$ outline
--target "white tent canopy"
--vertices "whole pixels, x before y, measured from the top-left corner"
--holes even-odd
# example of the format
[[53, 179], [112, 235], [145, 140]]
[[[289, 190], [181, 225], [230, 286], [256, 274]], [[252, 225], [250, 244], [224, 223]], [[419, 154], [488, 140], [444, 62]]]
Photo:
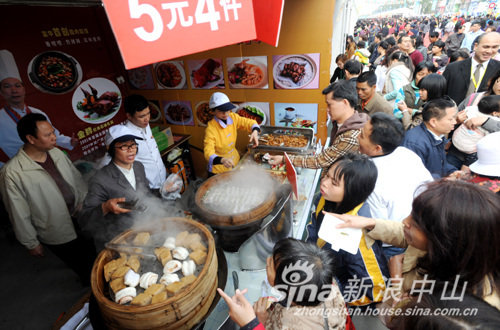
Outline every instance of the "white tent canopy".
[[404, 7], [396, 9], [389, 11], [383, 12], [371, 15], [369, 18], [382, 17], [401, 16], [405, 17], [408, 16], [415, 16], [414, 10]]

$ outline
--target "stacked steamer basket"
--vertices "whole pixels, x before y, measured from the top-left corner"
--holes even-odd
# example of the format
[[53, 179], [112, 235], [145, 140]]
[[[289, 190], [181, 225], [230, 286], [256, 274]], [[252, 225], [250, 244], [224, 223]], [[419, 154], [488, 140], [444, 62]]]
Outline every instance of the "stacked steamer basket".
[[[105, 278], [104, 271], [106, 264], [123, 256], [114, 251], [106, 250], [102, 251], [97, 258], [92, 271], [91, 280], [91, 286], [101, 312], [101, 313], [109, 329], [191, 329], [205, 317], [215, 297], [218, 284], [217, 272], [218, 263], [214, 239], [209, 230], [203, 225], [195, 221], [184, 218], [166, 218], [157, 220], [152, 224], [124, 232], [115, 238], [111, 243], [123, 245], [131, 245], [138, 233], [149, 233], [152, 239], [151, 250], [168, 237], [175, 236], [184, 231], [200, 234], [202, 243], [207, 247], [205, 264], [198, 266], [195, 272], [196, 280], [174, 295], [169, 294], [166, 300], [143, 306], [121, 305], [114, 302], [114, 294]], [[146, 259], [139, 259], [142, 267], [147, 264]], [[158, 265], [154, 266], [163, 269], [162, 265], [159, 260], [154, 260]], [[139, 272], [144, 273], [150, 270], [141, 268]]]
[[[276, 195], [273, 189], [262, 190], [265, 195], [262, 203], [254, 207], [239, 213], [225, 213], [217, 212], [207, 207], [203, 200], [206, 195], [219, 186], [227, 184], [234, 176], [245, 175], [245, 170], [233, 170], [235, 171], [224, 172], [210, 178], [201, 185], [196, 192], [191, 210], [200, 220], [206, 223], [216, 230], [218, 234], [218, 242], [224, 251], [234, 252], [238, 251], [239, 247], [261, 227], [262, 220], [273, 210], [276, 204]], [[227, 204], [235, 201], [227, 200]], [[267, 175], [264, 170], [262, 175]]]

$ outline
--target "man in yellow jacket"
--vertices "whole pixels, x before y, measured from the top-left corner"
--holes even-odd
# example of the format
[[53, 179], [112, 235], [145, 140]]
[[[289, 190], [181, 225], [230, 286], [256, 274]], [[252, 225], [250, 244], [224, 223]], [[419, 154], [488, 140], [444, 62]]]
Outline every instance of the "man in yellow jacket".
[[235, 147], [237, 136], [237, 130], [240, 129], [251, 132], [250, 139], [254, 147], [258, 146], [258, 135], [261, 129], [255, 120], [242, 117], [232, 111], [236, 106], [230, 102], [228, 97], [224, 93], [216, 92], [212, 96], [209, 102], [209, 106], [214, 112], [214, 117], [208, 124], [205, 132], [204, 147], [204, 154], [205, 158], [208, 162], [208, 177], [230, 170], [239, 162], [240, 157], [238, 152]]

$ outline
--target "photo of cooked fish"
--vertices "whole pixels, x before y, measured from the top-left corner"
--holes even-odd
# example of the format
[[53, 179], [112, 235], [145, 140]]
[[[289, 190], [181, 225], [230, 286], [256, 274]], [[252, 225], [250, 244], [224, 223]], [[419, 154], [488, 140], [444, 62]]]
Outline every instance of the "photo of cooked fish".
[[222, 69], [221, 59], [207, 59], [205, 60], [192, 60], [188, 61], [188, 69], [190, 73], [191, 85], [193, 89], [224, 89], [224, 77]]
[[122, 101], [121, 93], [118, 87], [110, 80], [103, 78], [92, 78], [82, 83], [74, 92], [72, 101], [74, 113], [82, 120], [86, 122], [96, 124], [105, 122], [112, 118], [118, 111], [121, 105]]

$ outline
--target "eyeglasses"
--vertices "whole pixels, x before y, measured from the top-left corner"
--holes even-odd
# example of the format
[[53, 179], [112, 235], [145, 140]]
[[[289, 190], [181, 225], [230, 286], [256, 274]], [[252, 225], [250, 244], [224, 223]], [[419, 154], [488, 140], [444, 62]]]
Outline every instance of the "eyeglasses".
[[134, 150], [136, 150], [138, 146], [138, 144], [136, 143], [129, 145], [124, 145], [117, 147], [119, 146], [115, 146], [115, 148], [117, 148], [123, 151]]

